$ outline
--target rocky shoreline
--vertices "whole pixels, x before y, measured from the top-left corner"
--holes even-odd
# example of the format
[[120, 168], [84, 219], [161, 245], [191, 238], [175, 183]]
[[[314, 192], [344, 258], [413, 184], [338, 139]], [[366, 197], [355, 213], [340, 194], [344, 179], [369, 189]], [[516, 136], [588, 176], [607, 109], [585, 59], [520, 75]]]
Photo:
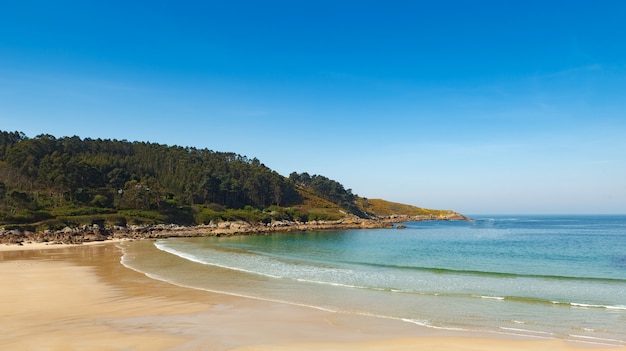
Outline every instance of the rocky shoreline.
[[[0, 229], [0, 244], [6, 244], [21, 245], [25, 243], [76, 244], [113, 240], [130, 239], [135, 240], [180, 237], [223, 236], [236, 235], [253, 235], [280, 232], [330, 230], [363, 229], [390, 228], [399, 223], [415, 221], [428, 221], [471, 220], [460, 214], [455, 213], [443, 216], [405, 216], [397, 215], [372, 219], [364, 219], [356, 217], [349, 217], [335, 221], [312, 221], [308, 222], [276, 221], [266, 224], [252, 224], [244, 221], [211, 223], [207, 225], [192, 226], [168, 225], [136, 225], [126, 226], [102, 227], [97, 224], [73, 228], [67, 227], [61, 230], [36, 232]], [[400, 225], [395, 227], [400, 228], [405, 227]]]

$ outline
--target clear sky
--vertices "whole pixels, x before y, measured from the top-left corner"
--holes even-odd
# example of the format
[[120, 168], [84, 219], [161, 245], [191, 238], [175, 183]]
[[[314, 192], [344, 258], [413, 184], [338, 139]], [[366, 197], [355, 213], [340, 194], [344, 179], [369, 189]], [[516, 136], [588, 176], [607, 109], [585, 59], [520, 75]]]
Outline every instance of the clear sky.
[[426, 1], [323, 1], [186, 1], [64, 1], [1, 0], [0, 5], [0, 130], [22, 131], [31, 137], [41, 134], [135, 140], [236, 152], [259, 160], [285, 176], [294, 171], [327, 176], [364, 197], [381, 198], [429, 208], [452, 209], [466, 214], [499, 213], [626, 213], [626, 1]]

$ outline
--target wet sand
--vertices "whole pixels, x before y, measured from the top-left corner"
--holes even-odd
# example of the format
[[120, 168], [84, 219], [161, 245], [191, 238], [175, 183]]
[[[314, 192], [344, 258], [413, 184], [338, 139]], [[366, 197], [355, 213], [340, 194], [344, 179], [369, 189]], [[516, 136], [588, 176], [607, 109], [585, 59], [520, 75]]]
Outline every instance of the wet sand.
[[151, 279], [120, 264], [121, 251], [113, 242], [92, 245], [0, 246], [0, 349], [15, 350], [337, 350], [579, 350], [583, 347], [599, 347], [591, 344], [570, 344], [560, 340], [524, 340], [491, 334], [457, 333], [429, 329], [398, 321], [328, 312], [302, 307], [243, 298], [184, 288]]

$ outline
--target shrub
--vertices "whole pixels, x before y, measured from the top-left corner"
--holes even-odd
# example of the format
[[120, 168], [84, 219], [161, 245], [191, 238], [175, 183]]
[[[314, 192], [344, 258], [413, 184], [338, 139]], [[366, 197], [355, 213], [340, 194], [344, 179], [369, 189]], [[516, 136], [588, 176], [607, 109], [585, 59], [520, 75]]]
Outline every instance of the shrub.
[[211, 222], [217, 222], [222, 221], [222, 213], [209, 208], [203, 208], [199, 210], [199, 212], [194, 215], [194, 221], [198, 224], [208, 224]]

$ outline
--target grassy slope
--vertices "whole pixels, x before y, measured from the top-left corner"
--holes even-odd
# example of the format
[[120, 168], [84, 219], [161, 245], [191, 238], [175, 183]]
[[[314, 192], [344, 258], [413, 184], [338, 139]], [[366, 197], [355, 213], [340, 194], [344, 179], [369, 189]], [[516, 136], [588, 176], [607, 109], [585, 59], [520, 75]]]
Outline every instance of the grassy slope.
[[[367, 214], [381, 217], [394, 215], [409, 216], [441, 216], [454, 214], [454, 211], [446, 210], [440, 210], [428, 209], [405, 204], [397, 203], [379, 199], [368, 199], [357, 197], [356, 204], [359, 209]], [[329, 201], [321, 198], [313, 193], [308, 189], [301, 186], [298, 190], [304, 200], [302, 204], [295, 207], [302, 211], [322, 213], [334, 219], [339, 219], [344, 217], [348, 211]]]
[[392, 202], [380, 199], [370, 199], [358, 198], [357, 203], [358, 207], [368, 214], [373, 214], [379, 216], [405, 215], [408, 216], [420, 216], [424, 215], [431, 216], [439, 216], [453, 214], [453, 211], [445, 210], [437, 210], [421, 208], [415, 206]]
[[336, 204], [320, 197], [315, 194], [308, 188], [300, 186], [297, 189], [303, 200], [302, 204], [296, 205], [294, 207], [303, 212], [313, 213], [317, 213], [329, 220], [337, 220], [345, 217], [346, 211], [344, 210]]

